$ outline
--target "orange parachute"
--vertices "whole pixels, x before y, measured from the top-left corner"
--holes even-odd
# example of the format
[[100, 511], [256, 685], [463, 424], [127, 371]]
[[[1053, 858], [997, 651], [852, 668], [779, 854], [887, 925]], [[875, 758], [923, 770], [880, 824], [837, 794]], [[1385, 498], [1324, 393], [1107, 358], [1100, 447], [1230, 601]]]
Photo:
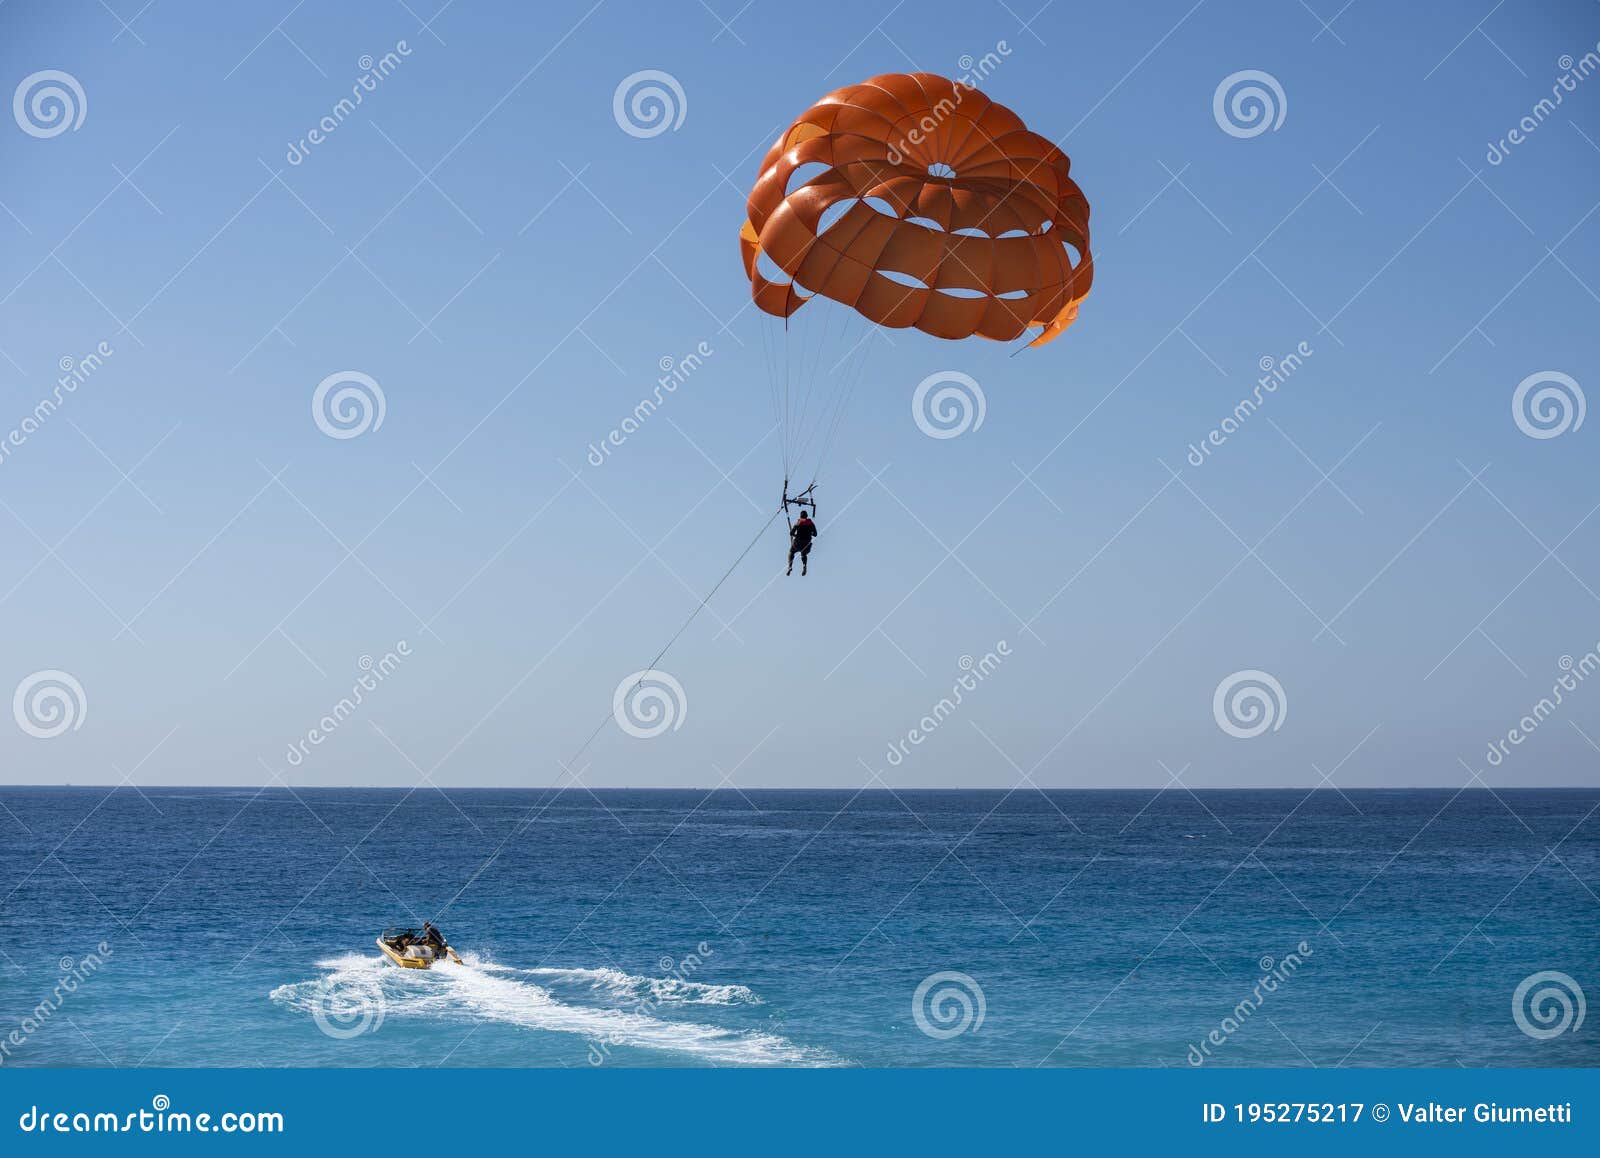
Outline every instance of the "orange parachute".
[[[929, 73], [883, 75], [830, 92], [794, 121], [769, 151], [750, 196], [739, 242], [754, 301], [766, 313], [787, 319], [814, 293], [832, 299], [887, 327], [914, 327], [939, 338], [1014, 339], [1030, 327], [1043, 326], [1032, 346], [1053, 340], [1074, 321], [1092, 280], [1087, 199], [1069, 175], [1070, 159], [1050, 141], [1028, 130], [1018, 116], [972, 87]], [[804, 165], [822, 172], [790, 191], [791, 177]]]

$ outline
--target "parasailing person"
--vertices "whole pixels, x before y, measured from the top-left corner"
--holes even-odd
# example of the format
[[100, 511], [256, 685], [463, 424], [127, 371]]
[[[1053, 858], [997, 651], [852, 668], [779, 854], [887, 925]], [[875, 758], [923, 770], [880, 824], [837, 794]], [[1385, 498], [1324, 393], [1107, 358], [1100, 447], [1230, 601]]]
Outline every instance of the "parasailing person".
[[799, 516], [791, 527], [787, 575], [792, 575], [793, 563], [796, 555], [800, 555], [802, 566], [802, 577], [807, 574], [808, 560], [812, 542], [820, 533], [807, 511], [802, 507]]

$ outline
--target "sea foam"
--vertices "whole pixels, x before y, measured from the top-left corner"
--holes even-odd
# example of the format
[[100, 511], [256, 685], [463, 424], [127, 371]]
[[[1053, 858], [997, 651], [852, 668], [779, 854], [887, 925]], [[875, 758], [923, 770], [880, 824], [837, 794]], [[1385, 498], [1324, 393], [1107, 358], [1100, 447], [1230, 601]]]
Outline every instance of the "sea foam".
[[567, 1033], [607, 1045], [677, 1052], [705, 1062], [724, 1065], [809, 1066], [840, 1064], [828, 1051], [803, 1046], [775, 1034], [652, 1017], [647, 1013], [567, 1003], [531, 978], [583, 983], [606, 998], [635, 1000], [660, 988], [667, 996], [655, 1000], [660, 1004], [715, 1006], [759, 1001], [746, 986], [715, 986], [666, 978], [643, 978], [608, 969], [522, 970], [466, 958], [462, 965], [441, 962], [426, 971], [395, 968], [380, 958], [350, 954], [316, 962], [321, 977], [279, 986], [269, 993], [273, 1002], [302, 1012], [314, 1012], [332, 990], [361, 988], [380, 994], [385, 1018], [419, 1018], [504, 1024], [540, 1031]]

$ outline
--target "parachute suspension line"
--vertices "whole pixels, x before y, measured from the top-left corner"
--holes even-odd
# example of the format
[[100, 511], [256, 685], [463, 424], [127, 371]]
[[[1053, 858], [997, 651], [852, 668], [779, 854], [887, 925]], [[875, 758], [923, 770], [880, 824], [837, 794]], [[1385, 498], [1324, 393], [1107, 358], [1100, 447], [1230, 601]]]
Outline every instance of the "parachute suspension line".
[[[842, 425], [845, 413], [863, 376], [872, 332], [872, 325], [863, 318], [859, 337], [854, 344], [850, 344], [829, 370], [830, 377], [836, 378], [839, 384], [834, 391], [822, 419], [808, 435], [801, 458], [815, 444], [816, 455], [813, 479], [820, 477]], [[850, 334], [848, 327], [842, 336], [847, 342]]]
[[789, 427], [789, 357], [790, 353], [789, 330], [790, 317], [786, 316], [782, 319], [783, 333], [781, 345], [782, 379], [782, 411], [780, 420], [781, 426], [780, 431], [785, 472], [787, 474], [789, 457], [787, 440]]
[[[863, 333], [868, 324], [865, 318], [851, 310], [846, 310], [838, 341], [845, 351], [826, 371], [828, 379], [837, 383], [828, 393], [818, 414], [817, 423], [807, 435], [805, 447], [809, 449], [819, 433], [824, 435], [835, 421], [838, 406], [848, 386], [848, 367], [845, 374], [840, 374], [840, 368], [854, 351], [850, 342], [853, 324], [859, 319]], [[821, 357], [819, 352], [819, 370]]]
[[1028, 348], [1038, 336], [1025, 329], [1023, 334], [1019, 335], [1016, 346], [1008, 355], [1009, 358], [1014, 358]]
[[866, 367], [873, 335], [870, 328], [864, 326], [860, 340], [854, 350], [854, 361], [846, 370], [845, 382], [830, 426], [818, 451], [816, 472], [819, 476], [830, 457], [838, 435], [843, 426], [844, 416], [860, 384], [864, 380]]
[[[773, 338], [773, 351], [782, 361], [782, 383], [774, 372], [771, 380], [777, 422], [780, 428], [785, 499], [792, 499], [791, 484], [813, 501], [810, 490], [817, 483], [836, 443], [853, 399], [864, 378], [875, 328], [869, 318], [833, 301], [816, 301], [806, 314], [782, 318], [783, 332], [781, 339], [763, 330], [763, 339]], [[843, 310], [839, 326], [832, 325], [835, 310]], [[776, 342], [784, 343], [779, 355]]]
[[[661, 648], [641, 672], [640, 677], [626, 692], [629, 697], [644, 681], [646, 675], [654, 670], [667, 653], [710, 602], [717, 592], [753, 549], [779, 514], [786, 511], [787, 507], [780, 507], [763, 524], [755, 536], [716, 582], [669, 640]], [[569, 771], [615, 716], [614, 709], [604, 716], [564, 766]]]
[[783, 318], [783, 409], [782, 428], [784, 472], [787, 477], [792, 464], [792, 412], [793, 408], [792, 371], [794, 349], [798, 341], [798, 335], [793, 328], [795, 320], [792, 315]]
[[782, 371], [785, 354], [785, 335], [780, 335], [776, 319], [763, 318], [758, 325], [768, 357], [768, 383], [773, 412], [774, 426], [778, 435], [779, 447], [787, 469], [788, 464], [787, 427]]
[[[833, 426], [838, 405], [847, 386], [847, 376], [837, 373], [853, 351], [848, 342], [852, 325], [859, 319], [863, 330], [869, 323], [853, 311], [846, 310], [838, 338], [839, 344], [845, 345], [845, 354], [824, 371], [821, 363], [833, 348], [828, 341], [832, 313], [845, 307], [829, 304], [823, 312], [822, 338], [815, 350], [811, 372], [812, 391], [808, 396], [808, 406], [797, 422], [795, 437], [797, 444], [793, 457], [795, 465], [802, 464], [817, 438]], [[812, 471], [812, 479], [814, 483], [817, 471]]]
[[777, 365], [774, 353], [774, 343], [771, 326], [758, 322], [757, 328], [761, 336], [769, 398], [773, 407], [774, 425], [781, 425], [782, 419], [778, 389]]
[[797, 419], [796, 436], [804, 442], [808, 440], [806, 433], [808, 429], [812, 403], [818, 397], [819, 391], [825, 394], [825, 390], [819, 387], [818, 372], [827, 341], [835, 308], [823, 309], [821, 334], [812, 344], [812, 355], [810, 369], [806, 369], [802, 350], [802, 372], [806, 375], [801, 387], [804, 391], [801, 409]]
[[826, 435], [825, 442], [819, 453], [819, 471], [821, 462], [826, 460], [832, 448], [833, 442], [842, 426], [844, 415], [863, 377], [875, 332], [874, 328], [864, 320], [857, 341], [847, 351], [841, 394], [832, 425]]
[[803, 448], [812, 425], [818, 393], [817, 366], [826, 342], [833, 311], [827, 307], [820, 310], [820, 325], [818, 319], [818, 308], [814, 303], [807, 315], [796, 319], [792, 340], [794, 357], [791, 406], [788, 417], [786, 475], [802, 469]]

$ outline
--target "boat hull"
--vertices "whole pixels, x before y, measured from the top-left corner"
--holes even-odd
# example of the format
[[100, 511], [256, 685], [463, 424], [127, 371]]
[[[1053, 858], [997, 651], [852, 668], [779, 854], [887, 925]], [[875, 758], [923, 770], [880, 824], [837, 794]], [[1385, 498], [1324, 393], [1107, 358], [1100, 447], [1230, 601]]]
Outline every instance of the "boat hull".
[[432, 963], [432, 959], [408, 957], [398, 952], [380, 938], [376, 940], [377, 946], [391, 962], [403, 968], [416, 969], [428, 969]]
[[[442, 959], [438, 957], [410, 957], [396, 950], [380, 937], [375, 942], [377, 946], [391, 962], [403, 968], [414, 969], [428, 969], [436, 961]], [[461, 965], [461, 958], [453, 949], [446, 946], [443, 951], [444, 958]]]

